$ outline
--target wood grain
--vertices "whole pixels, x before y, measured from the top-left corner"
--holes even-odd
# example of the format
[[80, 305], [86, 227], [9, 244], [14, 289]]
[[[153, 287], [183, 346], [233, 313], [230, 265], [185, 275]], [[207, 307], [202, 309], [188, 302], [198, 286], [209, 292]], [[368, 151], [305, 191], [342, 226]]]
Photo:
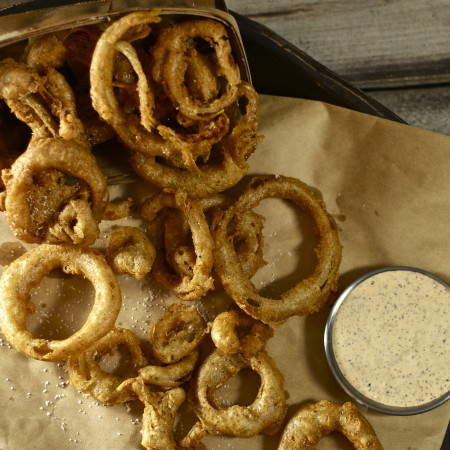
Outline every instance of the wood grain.
[[265, 25], [356, 86], [362, 88], [378, 88], [398, 86], [412, 86], [450, 82], [450, 2], [446, 0], [367, 0], [363, 1], [347, 0], [248, 0], [244, 2], [236, 0], [228, 0], [227, 4], [230, 9]]
[[450, 86], [438, 86], [434, 87], [401, 89], [392, 89], [367, 92], [370, 96], [394, 112], [406, 122], [410, 125], [450, 136]]

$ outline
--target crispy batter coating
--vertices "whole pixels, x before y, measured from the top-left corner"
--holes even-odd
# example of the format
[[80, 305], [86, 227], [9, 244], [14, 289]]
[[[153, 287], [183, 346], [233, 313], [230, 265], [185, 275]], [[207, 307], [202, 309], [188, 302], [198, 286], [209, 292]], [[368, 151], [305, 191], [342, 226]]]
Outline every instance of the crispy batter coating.
[[[99, 233], [98, 225], [108, 200], [108, 194], [105, 176], [98, 167], [96, 160], [92, 155], [74, 141], [52, 138], [33, 139], [26, 151], [18, 158], [10, 168], [2, 171], [2, 178], [6, 187], [6, 196], [5, 205], [7, 221], [17, 237], [25, 242], [36, 243], [48, 242], [55, 243], [64, 242], [91, 245]], [[60, 227], [52, 228], [57, 221], [61, 221]], [[71, 200], [77, 201], [71, 204]]]
[[6, 59], [0, 62], [0, 96], [7, 104], [16, 117], [28, 125], [31, 129], [35, 138], [45, 138], [52, 137], [73, 140], [87, 149], [89, 148], [83, 125], [78, 117], [76, 107], [76, 98], [70, 85], [63, 76], [57, 70], [50, 66], [46, 67], [43, 74], [29, 66], [10, 59]]
[[[233, 244], [243, 269], [249, 278], [253, 277], [259, 268], [263, 267], [267, 263], [264, 259], [264, 239], [263, 230], [265, 218], [251, 210], [247, 210], [240, 216], [239, 221], [235, 221], [230, 225], [229, 234], [233, 236]], [[199, 199], [209, 223], [211, 223], [211, 216], [217, 208], [225, 209], [230, 206], [234, 201], [232, 197], [218, 193]], [[220, 284], [220, 280], [215, 276], [215, 285], [216, 291]]]
[[[161, 84], [166, 94], [184, 116], [195, 119], [200, 115], [217, 115], [237, 99], [237, 87], [241, 80], [239, 69], [233, 58], [228, 34], [224, 26], [217, 21], [202, 19], [186, 21], [164, 29], [159, 33], [158, 40], [153, 49], [153, 55], [155, 62], [153, 69], [153, 78]], [[219, 91], [219, 96], [205, 102], [205, 99], [198, 99], [189, 92], [188, 87], [185, 83], [186, 75], [189, 69], [189, 59], [193, 57], [193, 52], [189, 52], [195, 39], [200, 39], [210, 47], [215, 54], [217, 68], [216, 72], [225, 79], [225, 89]], [[195, 61], [198, 66], [200, 61]]]
[[[324, 306], [331, 292], [336, 291], [338, 287], [339, 266], [341, 259], [341, 247], [334, 219], [328, 214], [322, 201], [309, 187], [299, 180], [282, 176], [262, 176], [253, 178], [236, 202], [224, 212], [219, 212], [215, 215], [211, 229], [215, 244], [214, 266], [223, 286], [228, 293], [246, 313], [263, 322], [274, 325], [281, 324], [294, 315], [306, 315], [317, 311]], [[277, 298], [262, 297], [242, 268], [233, 245], [233, 236], [229, 234], [229, 224], [233, 221], [238, 220], [242, 213], [257, 206], [263, 198], [274, 197], [288, 199], [311, 215], [316, 226], [319, 242], [315, 249], [318, 261], [313, 273], [297, 283], [294, 287], [285, 292]]]
[[[189, 399], [204, 429], [211, 434], [220, 434], [241, 437], [250, 437], [262, 432], [269, 434], [275, 433], [281, 425], [287, 409], [284, 388], [284, 378], [272, 359], [264, 351], [247, 358], [240, 353], [227, 354], [215, 349], [202, 363], [189, 391]], [[261, 385], [254, 401], [248, 406], [232, 405], [227, 407], [216, 397], [216, 390], [223, 386], [227, 381], [242, 369], [248, 367], [257, 372], [261, 378]]]
[[219, 314], [214, 320], [211, 329], [211, 337], [214, 343], [222, 352], [232, 354], [237, 353], [241, 353], [248, 357], [255, 355], [264, 350], [266, 345], [267, 340], [273, 337], [274, 331], [270, 326], [252, 318], [241, 311], [231, 310]]
[[[62, 361], [73, 355], [79, 354], [105, 335], [112, 329], [121, 307], [121, 291], [115, 276], [103, 256], [95, 250], [66, 244], [57, 245], [43, 244], [30, 250], [10, 264], [4, 271], [0, 280], [0, 329], [11, 344], [20, 352], [34, 359], [49, 361]], [[85, 276], [93, 285], [95, 289], [95, 298], [93, 307], [84, 325], [71, 336], [63, 340], [51, 340], [36, 338], [27, 328], [26, 319], [35, 311], [35, 306], [29, 299], [30, 290], [38, 285], [45, 275], [56, 268], [61, 268], [66, 274], [79, 274]]]
[[352, 403], [348, 402], [342, 404], [326, 400], [322, 400], [316, 403], [310, 403], [303, 406], [299, 409], [289, 421], [284, 430], [278, 448], [280, 450], [313, 450], [322, 437], [334, 431], [341, 433], [352, 443], [355, 449], [360, 450], [383, 450], [382, 446], [369, 422], [357, 409]]
[[198, 347], [186, 356], [174, 363], [163, 366], [157, 365], [147, 365], [139, 370], [139, 377], [142, 378], [145, 383], [163, 387], [176, 387], [187, 381], [189, 381], [199, 359], [200, 353]]
[[[93, 397], [108, 406], [123, 403], [136, 399], [136, 395], [131, 391], [124, 390], [118, 391], [116, 388], [129, 378], [136, 376], [139, 368], [146, 366], [148, 362], [144, 355], [140, 346], [140, 340], [134, 333], [127, 329], [115, 327], [106, 335], [97, 341], [85, 351], [80, 354], [69, 357], [66, 363], [66, 370], [68, 371], [70, 382], [76, 389], [83, 393]], [[110, 353], [120, 346], [126, 346], [131, 355], [131, 359], [126, 372], [120, 375], [114, 375], [104, 370], [100, 367], [99, 358], [103, 355]]]
[[242, 103], [239, 109], [238, 120], [231, 123], [230, 130], [218, 144], [218, 153], [214, 158], [210, 158], [199, 166], [200, 172], [186, 170], [185, 168], [169, 164], [160, 158], [150, 155], [142, 150], [133, 153], [130, 158], [130, 163], [137, 174], [150, 183], [160, 188], [177, 189], [185, 189], [191, 197], [200, 198], [226, 190], [234, 186], [244, 177], [248, 170], [248, 165], [247, 161], [262, 138], [257, 135], [259, 103], [257, 93], [249, 83], [241, 82], [238, 87], [238, 103]]
[[173, 193], [160, 192], [146, 199], [141, 206], [140, 212], [142, 217], [149, 222], [153, 221], [159, 213], [167, 208], [181, 211], [191, 233], [193, 246], [196, 256], [196, 260], [191, 275], [182, 276], [169, 272], [166, 267], [164, 244], [164, 230], [157, 226], [157, 235], [152, 239], [155, 244], [157, 252], [153, 270], [155, 278], [165, 287], [171, 290], [180, 298], [184, 300], [196, 300], [213, 288], [213, 279], [211, 275], [213, 264], [213, 243], [207, 222], [200, 204], [187, 196], [186, 192], [179, 190]]
[[129, 274], [139, 280], [145, 277], [150, 271], [156, 256], [156, 252], [155, 247], [143, 231], [135, 227], [119, 227], [112, 230], [107, 236], [106, 253], [106, 258], [116, 274]]
[[135, 209], [135, 202], [131, 197], [126, 199], [122, 200], [111, 201], [107, 204], [103, 213], [102, 220], [119, 220], [131, 216], [131, 215]]
[[200, 344], [204, 338], [208, 330], [205, 321], [196, 310], [195, 306], [182, 303], [180, 300], [169, 307], [165, 313], [154, 325], [151, 331], [150, 340], [153, 353], [157, 359], [166, 364], [171, 364], [178, 361], [192, 353]]
[[174, 388], [164, 392], [153, 392], [144, 384], [143, 380], [139, 378], [126, 380], [119, 388], [131, 390], [137, 395], [139, 399], [145, 406], [142, 421], [142, 427], [141, 431], [142, 437], [141, 445], [149, 450], [178, 450], [178, 445], [175, 439], [173, 431], [176, 415], [179, 408], [184, 401], [186, 396], [185, 391], [179, 387]]

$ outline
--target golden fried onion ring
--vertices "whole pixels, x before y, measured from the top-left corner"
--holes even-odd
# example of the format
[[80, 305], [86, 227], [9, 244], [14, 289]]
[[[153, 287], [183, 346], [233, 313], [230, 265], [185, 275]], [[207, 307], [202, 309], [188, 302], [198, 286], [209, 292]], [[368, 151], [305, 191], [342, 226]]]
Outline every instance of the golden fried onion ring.
[[[174, 151], [174, 147], [170, 142], [163, 139], [154, 130], [157, 124], [154, 114], [155, 102], [153, 91], [149, 85], [141, 63], [136, 52], [131, 43], [135, 40], [140, 39], [150, 33], [150, 28], [148, 24], [161, 22], [157, 10], [130, 13], [111, 24], [102, 34], [98, 41], [93, 54], [90, 72], [92, 105], [102, 119], [113, 127], [126, 147], [133, 152], [140, 151], [153, 155], [160, 155], [169, 156]], [[116, 97], [114, 90], [115, 61], [118, 53], [122, 54], [128, 59], [138, 78], [137, 91], [138, 91], [140, 116], [125, 112]]]
[[270, 326], [252, 318], [241, 311], [232, 310], [220, 313], [214, 320], [211, 329], [211, 337], [214, 343], [222, 352], [231, 354], [238, 353], [242, 353], [247, 357], [255, 355], [264, 350], [267, 340], [273, 337], [274, 331]]
[[142, 428], [141, 430], [142, 438], [141, 442], [142, 446], [149, 450], [178, 450], [179, 448], [175, 439], [173, 429], [177, 412], [179, 408], [184, 401], [186, 396], [185, 391], [179, 387], [174, 388], [164, 392], [153, 392], [146, 386], [141, 378], [137, 378], [126, 380], [119, 388], [119, 390], [124, 389], [132, 390], [137, 395], [139, 399], [145, 406], [142, 421]]
[[[191, 386], [189, 397], [195, 411], [204, 428], [211, 434], [230, 435], [240, 437], [250, 437], [262, 432], [272, 434], [277, 431], [283, 420], [287, 409], [284, 388], [284, 378], [272, 359], [264, 351], [248, 358], [239, 353], [233, 354], [227, 354], [216, 349], [203, 361]], [[228, 407], [222, 404], [216, 395], [216, 390], [223, 386], [227, 380], [237, 374], [242, 369], [248, 367], [258, 373], [261, 378], [261, 385], [255, 399], [251, 405], [247, 406], [233, 405]]]
[[[161, 30], [154, 48], [153, 55], [155, 62], [153, 69], [153, 78], [161, 84], [166, 94], [181, 113], [188, 118], [196, 119], [202, 115], [215, 115], [220, 113], [237, 99], [238, 88], [241, 78], [239, 69], [233, 58], [232, 51], [227, 31], [224, 26], [217, 21], [209, 20], [189, 20]], [[218, 97], [214, 97], [207, 102], [203, 99], [197, 99], [191, 95], [185, 82], [189, 67], [189, 61], [192, 56], [192, 44], [196, 38], [209, 44], [210, 48], [215, 52], [217, 68], [217, 72], [224, 78], [225, 87]]]
[[213, 279], [210, 274], [213, 266], [213, 242], [210, 234], [209, 227], [200, 204], [194, 200], [190, 199], [185, 192], [178, 190], [175, 193], [163, 192], [158, 193], [153, 196], [146, 199], [141, 206], [141, 215], [145, 220], [150, 221], [154, 220], [157, 214], [166, 208], [171, 208], [181, 211], [191, 231], [193, 244], [196, 255], [196, 262], [193, 268], [192, 276], [179, 276], [175, 274], [171, 276], [164, 268], [164, 255], [162, 255], [157, 242], [154, 243], [157, 247], [157, 255], [153, 269], [155, 276], [166, 287], [171, 290], [179, 297], [184, 300], [195, 300], [199, 298], [209, 290], [213, 288]]
[[34, 69], [26, 65], [10, 59], [6, 59], [0, 62], [0, 97], [5, 101], [17, 118], [27, 124], [32, 130], [34, 138], [46, 138], [53, 137], [74, 140], [87, 149], [89, 148], [83, 125], [77, 115], [75, 96], [71, 87], [62, 75], [58, 71], [51, 67], [46, 68], [45, 74], [41, 75]]
[[168, 308], [165, 313], [154, 325], [150, 334], [150, 341], [153, 354], [157, 359], [166, 364], [171, 364], [180, 360], [190, 354], [200, 345], [206, 334], [207, 330], [207, 326], [204, 320], [196, 310], [195, 306], [185, 304], [178, 300]]
[[[33, 140], [25, 152], [19, 156], [10, 169], [2, 171], [2, 177], [6, 187], [6, 198], [5, 203], [7, 220], [12, 230], [19, 239], [31, 243], [40, 243], [46, 241], [58, 243], [62, 240], [49, 232], [49, 227], [57, 221], [59, 215], [71, 197], [76, 197], [78, 190], [89, 189], [89, 206], [93, 220], [98, 226], [107, 203], [108, 197], [106, 178], [97, 165], [96, 159], [88, 152], [74, 141], [68, 141], [61, 139], [48, 138]], [[56, 170], [55, 177], [42, 181], [45, 190], [43, 195], [39, 195], [40, 183], [36, 183], [36, 176], [52, 170]], [[67, 186], [59, 181], [65, 174], [80, 180], [80, 185]], [[88, 245], [93, 244], [92, 233], [86, 232], [86, 236], [91, 236], [90, 240], [81, 239], [76, 242]], [[39, 216], [37, 210], [42, 211], [43, 219], [38, 221]], [[98, 230], [95, 230], [94, 236], [98, 235]], [[67, 241], [72, 242], [69, 235]], [[64, 191], [69, 191], [65, 196]], [[82, 214], [87, 214], [85, 209]]]
[[323, 436], [335, 431], [344, 435], [353, 445], [355, 449], [362, 450], [384, 450], [376, 435], [375, 431], [367, 420], [357, 409], [352, 403], [348, 402], [342, 404], [326, 400], [322, 400], [316, 403], [310, 403], [301, 407], [288, 422], [283, 432], [278, 449], [281, 450], [290, 450], [313, 449], [313, 445], [317, 444]]
[[93, 216], [91, 207], [87, 199], [83, 198], [70, 199], [68, 204], [66, 204], [61, 212], [58, 216], [58, 222], [49, 227], [46, 241], [51, 242], [65, 242], [83, 245], [89, 245], [95, 242], [99, 234], [99, 220]]
[[[264, 259], [264, 239], [263, 230], [265, 219], [266, 218], [250, 210], [245, 212], [235, 224], [235, 228], [229, 231], [233, 236], [235, 250], [238, 256], [244, 271], [249, 278], [253, 277], [259, 268], [263, 267], [267, 263]], [[207, 217], [217, 208], [225, 209], [231, 205], [234, 201], [231, 197], [221, 194], [215, 194], [199, 199]], [[215, 286], [219, 281], [215, 280]]]
[[[62, 361], [85, 350], [112, 329], [121, 307], [121, 292], [115, 276], [102, 255], [93, 249], [77, 247], [65, 244], [57, 245], [43, 244], [29, 251], [10, 264], [4, 271], [0, 281], [0, 290], [2, 294], [0, 301], [0, 326], [1, 330], [10, 343], [20, 352], [34, 359], [49, 361]], [[71, 336], [63, 340], [48, 340], [35, 337], [27, 328], [26, 319], [35, 311], [35, 305], [29, 301], [30, 290], [38, 285], [43, 277], [52, 270], [60, 267], [67, 274], [82, 274], [92, 283], [95, 289], [95, 295], [94, 304], [84, 325]]]
[[116, 274], [129, 274], [139, 280], [149, 273], [152, 267], [156, 254], [155, 247], [141, 229], [134, 227], [127, 226], [113, 229], [107, 236], [106, 251], [106, 258]]
[[175, 387], [189, 380], [195, 368], [201, 352], [196, 347], [191, 353], [174, 363], [165, 366], [151, 365], [147, 365], [139, 370], [139, 376], [145, 383], [163, 387]]
[[120, 200], [112, 201], [108, 202], [103, 213], [102, 220], [118, 220], [123, 219], [131, 215], [135, 208], [135, 201], [130, 197], [124, 200]]
[[232, 130], [219, 142], [220, 149], [218, 157], [210, 159], [199, 167], [201, 173], [187, 170], [182, 167], [174, 167], [141, 150], [132, 154], [129, 161], [135, 172], [143, 179], [160, 188], [167, 188], [172, 190], [181, 189], [185, 190], [191, 197], [200, 198], [231, 188], [241, 180], [247, 172], [248, 168], [247, 160], [253, 152], [261, 138], [257, 136], [259, 102], [257, 93], [249, 83], [241, 82], [238, 88], [238, 98], [246, 100], [245, 110], [236, 124], [232, 125]]
[[[225, 290], [247, 314], [265, 323], [276, 325], [282, 323], [293, 315], [305, 315], [319, 310], [326, 302], [331, 292], [337, 291], [341, 250], [337, 229], [334, 219], [328, 214], [323, 203], [306, 184], [296, 179], [282, 176], [261, 176], [253, 178], [244, 192], [232, 206], [223, 212], [218, 212], [214, 218], [212, 226], [212, 234], [215, 241], [215, 269]], [[275, 299], [262, 297], [252, 282], [246, 275], [240, 263], [233, 245], [233, 236], [229, 236], [229, 226], [232, 221], [238, 220], [242, 213], [257, 206], [261, 200], [270, 197], [277, 197], [289, 200], [312, 215], [320, 241], [315, 250], [318, 260], [316, 267], [312, 274]]]
[[[69, 357], [66, 363], [66, 370], [68, 371], [70, 382], [77, 390], [94, 398], [109, 406], [137, 399], [133, 392], [125, 390], [118, 391], [117, 387], [127, 379], [136, 376], [139, 368], [146, 366], [148, 362], [144, 355], [140, 346], [140, 340], [132, 331], [122, 328], [113, 328], [109, 333], [97, 341], [85, 351], [80, 354]], [[103, 355], [122, 345], [126, 346], [131, 355], [131, 361], [126, 373], [120, 375], [116, 375], [109, 373], [101, 368], [99, 363], [98, 358]]]

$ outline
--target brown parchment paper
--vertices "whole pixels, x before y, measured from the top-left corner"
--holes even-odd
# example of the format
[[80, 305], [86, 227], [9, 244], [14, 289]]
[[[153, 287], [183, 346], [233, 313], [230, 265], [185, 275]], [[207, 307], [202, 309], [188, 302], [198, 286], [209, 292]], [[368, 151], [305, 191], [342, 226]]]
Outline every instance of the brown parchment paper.
[[[341, 288], [345, 287], [363, 273], [384, 265], [408, 265], [422, 268], [450, 280], [450, 137], [418, 129], [314, 101], [262, 96], [260, 133], [266, 136], [251, 159], [250, 174], [273, 173], [297, 177], [317, 189], [323, 197], [329, 211], [337, 220], [343, 245]], [[0, 342], [0, 450], [49, 449], [139, 449], [142, 407], [137, 403], [108, 408], [78, 393], [69, 384], [63, 365], [30, 360], [17, 352], [3, 338]], [[307, 317], [290, 319], [276, 330], [275, 336], [268, 344], [268, 351], [285, 375], [290, 417], [301, 403], [326, 398], [342, 402], [349, 399], [334, 379], [327, 365], [323, 348], [323, 331], [330, 308], [326, 307], [318, 313]], [[278, 200], [265, 200], [258, 210], [268, 216], [265, 231], [265, 253], [268, 263], [254, 279], [270, 293], [293, 284], [307, 268], [308, 230], [294, 210]], [[82, 280], [65, 281], [61, 288], [57, 277], [48, 277], [32, 296], [37, 305], [40, 318], [29, 326], [51, 338], [57, 338], [80, 325], [91, 300], [92, 289]], [[387, 450], [435, 450], [440, 448], [450, 416], [450, 402], [430, 412], [416, 416], [400, 417], [384, 415], [359, 407], [373, 425]], [[150, 278], [140, 282], [122, 274], [119, 279], [123, 292], [123, 306], [117, 325], [128, 327], [145, 339], [152, 323], [174, 299], [155, 285]], [[257, 436], [251, 439], [209, 437], [204, 440], [209, 449], [276, 449], [278, 437]], [[31, 246], [17, 242], [1, 215], [0, 264], [5, 265]], [[141, 200], [152, 190], [143, 183], [138, 182], [111, 187], [111, 197], [133, 196]], [[243, 377], [230, 380], [227, 394], [239, 398], [240, 393], [251, 393], [254, 387]], [[343, 438], [334, 434], [323, 439], [317, 449], [351, 448]], [[102, 223], [102, 236], [116, 225], [143, 225], [136, 217], [119, 222]], [[63, 324], [50, 334], [47, 321]], [[179, 426], [187, 432], [191, 419]], [[105, 244], [102, 237], [95, 246], [101, 249]], [[189, 408], [185, 405], [182, 412], [189, 416]]]

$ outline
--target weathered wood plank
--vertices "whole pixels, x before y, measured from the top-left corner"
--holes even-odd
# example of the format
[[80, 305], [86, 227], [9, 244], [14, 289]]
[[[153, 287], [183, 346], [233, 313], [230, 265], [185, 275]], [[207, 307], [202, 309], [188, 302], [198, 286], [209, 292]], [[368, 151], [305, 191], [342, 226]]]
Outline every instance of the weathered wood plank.
[[450, 122], [448, 118], [450, 117], [450, 86], [441, 86], [437, 87], [400, 89], [393, 89], [367, 92], [371, 97], [378, 101], [411, 125], [450, 136]]
[[450, 2], [446, 0], [395, 0], [368, 0], [364, 1], [346, 0], [278, 0], [249, 0], [245, 2], [234, 0], [228, 0], [227, 4], [230, 9], [265, 25], [307, 53], [315, 59], [358, 87], [367, 88], [450, 82]]

